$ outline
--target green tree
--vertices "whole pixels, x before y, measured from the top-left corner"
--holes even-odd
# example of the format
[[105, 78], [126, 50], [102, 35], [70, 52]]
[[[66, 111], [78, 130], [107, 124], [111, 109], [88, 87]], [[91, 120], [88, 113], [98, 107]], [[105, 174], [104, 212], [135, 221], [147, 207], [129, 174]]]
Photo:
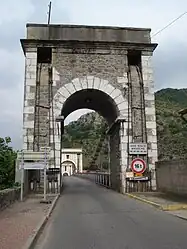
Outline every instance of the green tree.
[[3, 189], [12, 187], [14, 185], [15, 177], [15, 162], [17, 154], [10, 145], [11, 141], [11, 139], [10, 137], [6, 137], [4, 138], [0, 138], [0, 189]]

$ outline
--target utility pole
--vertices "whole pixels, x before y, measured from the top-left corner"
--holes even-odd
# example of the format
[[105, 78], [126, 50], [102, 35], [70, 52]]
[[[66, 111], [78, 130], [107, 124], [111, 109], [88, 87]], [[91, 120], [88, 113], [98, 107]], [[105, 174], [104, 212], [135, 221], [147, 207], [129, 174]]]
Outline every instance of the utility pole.
[[48, 6], [49, 7], [48, 11], [47, 15], [48, 13], [48, 25], [50, 25], [51, 17], [51, 11], [52, 3], [51, 0]]

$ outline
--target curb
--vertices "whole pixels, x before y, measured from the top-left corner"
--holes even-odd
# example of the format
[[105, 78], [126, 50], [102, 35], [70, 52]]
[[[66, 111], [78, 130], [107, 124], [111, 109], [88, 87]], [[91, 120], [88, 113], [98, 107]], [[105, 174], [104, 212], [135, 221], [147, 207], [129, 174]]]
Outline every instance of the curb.
[[25, 245], [22, 249], [32, 249], [37, 240], [38, 239], [40, 234], [44, 228], [52, 212], [55, 207], [60, 196], [60, 194], [58, 194], [53, 201], [51, 206], [47, 214], [38, 225], [34, 231], [33, 232], [33, 233], [28, 239]]
[[132, 194], [124, 194], [129, 197], [143, 202], [151, 205], [159, 209], [162, 209], [162, 206], [157, 203], [150, 201], [140, 197], [136, 196]]
[[165, 211], [172, 211], [183, 210], [187, 210], [187, 205], [185, 204], [177, 204], [173, 205], [170, 205], [162, 206], [162, 210]]
[[183, 210], [187, 210], [187, 204], [182, 204], [166, 205], [162, 205], [148, 200], [137, 196], [132, 194], [124, 194], [129, 197], [140, 201], [151, 205], [163, 211], [172, 211]]

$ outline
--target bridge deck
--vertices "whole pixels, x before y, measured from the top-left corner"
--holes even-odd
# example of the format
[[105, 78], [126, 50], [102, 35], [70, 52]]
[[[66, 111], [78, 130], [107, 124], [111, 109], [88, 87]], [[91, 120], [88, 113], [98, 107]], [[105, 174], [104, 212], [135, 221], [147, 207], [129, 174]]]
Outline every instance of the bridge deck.
[[125, 248], [132, 249], [172, 249], [176, 248], [185, 249], [187, 241], [186, 235], [187, 227], [187, 222], [155, 209], [152, 207], [121, 195], [108, 189], [102, 188], [87, 180], [71, 177], [67, 177], [65, 181], [65, 187], [64, 192], [58, 203], [50, 220], [36, 247], [42, 249], [49, 249], [53, 248], [58, 249], [87, 249], [91, 248], [102, 249], [121, 249]]

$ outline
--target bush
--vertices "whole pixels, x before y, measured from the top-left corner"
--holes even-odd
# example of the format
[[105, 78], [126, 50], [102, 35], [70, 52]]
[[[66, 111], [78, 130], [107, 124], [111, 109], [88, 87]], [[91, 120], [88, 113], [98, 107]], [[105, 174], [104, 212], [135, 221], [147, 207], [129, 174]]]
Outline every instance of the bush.
[[11, 141], [10, 137], [6, 137], [4, 138], [0, 138], [0, 189], [4, 189], [13, 187], [15, 179], [15, 162], [17, 155], [17, 154], [10, 146]]

